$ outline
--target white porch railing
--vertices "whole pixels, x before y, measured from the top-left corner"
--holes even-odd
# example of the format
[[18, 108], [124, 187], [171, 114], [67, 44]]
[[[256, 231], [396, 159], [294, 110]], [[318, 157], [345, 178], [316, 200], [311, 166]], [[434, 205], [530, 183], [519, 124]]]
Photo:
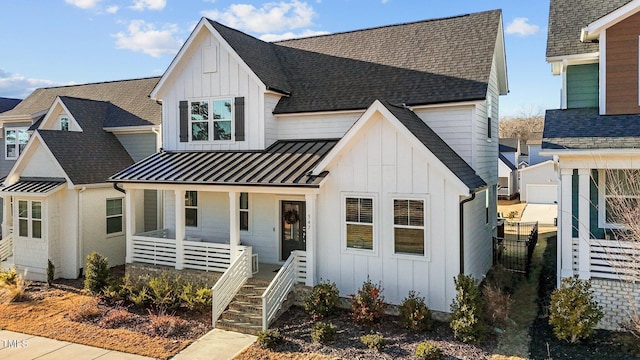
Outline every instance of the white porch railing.
[[262, 318], [262, 329], [266, 330], [277, 313], [284, 301], [296, 282], [300, 282], [304, 283], [306, 279], [306, 252], [302, 251], [292, 251], [289, 257], [261, 296], [263, 313]]
[[135, 262], [147, 263], [155, 265], [175, 266], [176, 260], [176, 241], [173, 239], [167, 239], [168, 229], [163, 229], [137, 234], [132, 236], [133, 248], [132, 260]]
[[230, 267], [230, 245], [224, 244], [202, 242], [184, 241], [183, 244], [184, 252], [183, 267], [192, 269], [209, 271], [224, 272]]
[[233, 298], [251, 275], [251, 270], [252, 248], [248, 247], [240, 246], [239, 252], [237, 257], [212, 288], [212, 324], [214, 328], [218, 318], [227, 307]]
[[630, 241], [589, 239], [589, 259], [580, 259], [579, 254], [580, 239], [573, 238], [573, 267], [574, 273], [578, 273], [579, 269], [579, 265], [581, 261], [588, 261], [589, 265], [590, 277], [614, 279], [639, 280], [640, 268], [640, 243]]
[[0, 241], [0, 261], [3, 261], [12, 256], [12, 233], [10, 233], [1, 240]]

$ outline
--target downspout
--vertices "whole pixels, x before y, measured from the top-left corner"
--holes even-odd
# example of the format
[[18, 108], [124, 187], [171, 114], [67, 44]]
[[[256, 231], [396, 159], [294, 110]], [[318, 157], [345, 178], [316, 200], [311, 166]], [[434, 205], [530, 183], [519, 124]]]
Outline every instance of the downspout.
[[459, 211], [460, 217], [459, 229], [460, 237], [459, 241], [460, 253], [460, 274], [464, 274], [464, 204], [468, 202], [473, 201], [476, 197], [476, 192], [474, 191], [471, 196], [461, 201], [459, 205]]
[[113, 188], [118, 191], [124, 194], [126, 194], [126, 191], [122, 188], [117, 185], [118, 184], [114, 182], [113, 184]]
[[78, 191], [77, 204], [78, 217], [77, 215], [78, 222], [77, 225], [78, 253], [79, 265], [79, 270], [78, 277], [82, 276], [84, 267], [83, 264], [84, 260], [82, 255], [83, 251], [83, 246], [82, 225], [82, 221], [83, 217], [82, 216], [83, 212], [81, 208], [82, 202], [82, 193], [86, 190], [86, 186], [84, 186]]

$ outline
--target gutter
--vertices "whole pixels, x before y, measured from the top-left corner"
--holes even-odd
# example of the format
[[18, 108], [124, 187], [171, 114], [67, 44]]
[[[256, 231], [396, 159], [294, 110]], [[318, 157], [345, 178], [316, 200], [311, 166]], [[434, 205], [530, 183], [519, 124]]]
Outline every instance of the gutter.
[[459, 210], [460, 218], [459, 229], [460, 237], [459, 241], [460, 253], [460, 274], [464, 274], [464, 204], [468, 202], [473, 201], [476, 197], [476, 192], [474, 191], [469, 198], [462, 200], [459, 205]]
[[123, 188], [119, 187], [117, 182], [113, 182], [113, 188], [118, 191], [124, 194], [126, 194], [126, 192]]

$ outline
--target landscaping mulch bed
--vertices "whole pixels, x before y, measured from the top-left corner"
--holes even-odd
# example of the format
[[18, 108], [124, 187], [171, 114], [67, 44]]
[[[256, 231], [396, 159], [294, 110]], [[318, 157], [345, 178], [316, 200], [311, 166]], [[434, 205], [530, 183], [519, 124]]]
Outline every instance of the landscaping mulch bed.
[[[543, 262], [540, 275], [538, 300], [539, 304], [539, 313], [531, 328], [531, 343], [530, 350], [532, 359], [573, 359], [577, 360], [590, 359], [598, 360], [619, 359], [640, 359], [640, 354], [636, 353], [638, 340], [628, 334], [602, 330], [596, 330], [593, 335], [581, 343], [571, 344], [565, 341], [558, 340], [553, 333], [553, 329], [548, 323], [548, 317], [546, 309], [549, 304], [550, 294], [554, 290], [556, 282], [556, 253], [557, 245], [556, 241], [549, 241], [547, 248], [543, 256]], [[631, 346], [624, 345], [635, 343], [636, 350]]]
[[[336, 340], [327, 344], [314, 343], [311, 337], [314, 323], [306, 313], [300, 307], [293, 307], [285, 313], [272, 325], [270, 329], [278, 329], [284, 338], [284, 342], [271, 351], [261, 349], [257, 343], [235, 358], [236, 360], [253, 359], [357, 359], [416, 359], [415, 352], [416, 346], [421, 342], [428, 340], [434, 341], [440, 348], [444, 354], [443, 359], [488, 359], [496, 343], [495, 338], [491, 337], [481, 345], [470, 345], [454, 340], [453, 335], [447, 323], [436, 322], [433, 331], [422, 333], [413, 333], [401, 326], [399, 317], [386, 315], [378, 326], [371, 328], [354, 325], [348, 310], [342, 310], [337, 314], [322, 321], [332, 323], [337, 329]], [[383, 335], [385, 340], [385, 347], [380, 351], [369, 349], [361, 343], [360, 337], [373, 332]], [[326, 356], [318, 358], [318, 354]]]

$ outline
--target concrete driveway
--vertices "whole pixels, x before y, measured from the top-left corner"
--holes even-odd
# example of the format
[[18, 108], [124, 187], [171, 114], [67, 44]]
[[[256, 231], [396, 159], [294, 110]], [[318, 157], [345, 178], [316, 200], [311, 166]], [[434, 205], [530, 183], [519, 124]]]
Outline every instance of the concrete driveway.
[[521, 222], [533, 222], [538, 221], [540, 225], [554, 226], [554, 220], [557, 216], [557, 211], [558, 209], [557, 204], [527, 204], [525, 208], [522, 213]]

